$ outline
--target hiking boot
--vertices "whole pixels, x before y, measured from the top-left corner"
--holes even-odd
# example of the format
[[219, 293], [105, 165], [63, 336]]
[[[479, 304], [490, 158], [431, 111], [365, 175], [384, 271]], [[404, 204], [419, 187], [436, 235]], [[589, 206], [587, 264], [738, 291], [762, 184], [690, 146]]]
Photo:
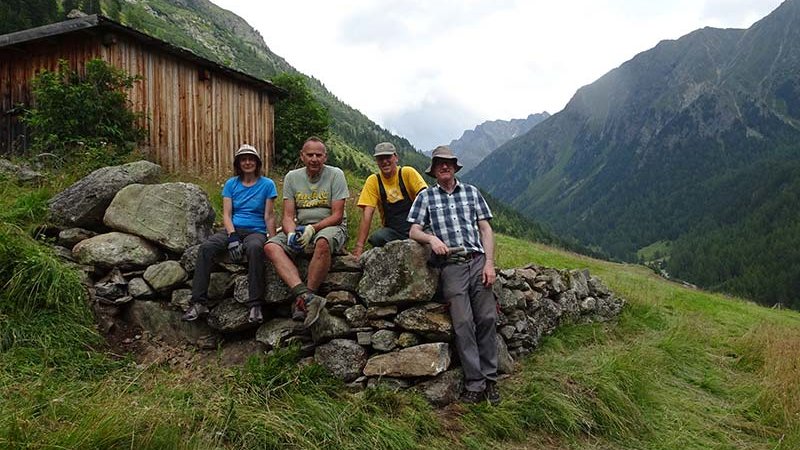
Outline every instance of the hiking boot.
[[305, 303], [305, 302], [302, 298], [298, 298], [292, 306], [292, 319], [295, 321], [304, 321], [306, 317], [306, 313], [307, 309]]
[[493, 406], [497, 406], [501, 401], [501, 396], [498, 388], [496, 382], [492, 381], [488, 381], [484, 393], [485, 399]]
[[255, 305], [250, 307], [248, 319], [249, 323], [262, 323], [264, 319], [263, 317], [261, 305]]
[[459, 398], [459, 402], [466, 404], [477, 404], [483, 401], [484, 396], [482, 390], [481, 392], [475, 391], [464, 390]]
[[309, 293], [304, 297], [304, 303], [306, 310], [306, 316], [304, 322], [304, 327], [308, 328], [318, 320], [320, 313], [326, 304], [327, 302], [326, 298]]
[[193, 303], [190, 307], [184, 314], [181, 319], [188, 322], [194, 321], [199, 318], [204, 317], [209, 313], [209, 309], [204, 304], [198, 303]]

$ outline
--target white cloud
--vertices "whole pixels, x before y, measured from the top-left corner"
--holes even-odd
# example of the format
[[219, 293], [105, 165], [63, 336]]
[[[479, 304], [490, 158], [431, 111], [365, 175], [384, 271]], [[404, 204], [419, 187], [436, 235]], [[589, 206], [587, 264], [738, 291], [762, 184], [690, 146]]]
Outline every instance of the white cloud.
[[335, 95], [385, 127], [403, 135], [422, 150], [459, 137], [461, 132], [485, 120], [518, 118], [546, 110], [553, 114], [562, 108], [577, 89], [665, 39], [674, 39], [704, 26], [745, 28], [777, 7], [781, 0], [676, 0], [661, 3], [647, 0], [568, 1], [520, 0], [343, 0], [334, 2], [318, 0], [279, 1], [216, 0], [219, 5], [238, 14], [261, 32], [270, 48], [300, 70], [321, 80]]

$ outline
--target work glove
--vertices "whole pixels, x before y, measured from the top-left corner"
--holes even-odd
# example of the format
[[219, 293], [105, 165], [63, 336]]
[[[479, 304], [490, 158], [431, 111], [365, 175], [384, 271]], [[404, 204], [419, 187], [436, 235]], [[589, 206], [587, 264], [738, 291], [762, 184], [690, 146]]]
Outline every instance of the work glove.
[[287, 244], [292, 251], [299, 252], [303, 250], [303, 246], [300, 242], [300, 239], [304, 231], [305, 226], [299, 226], [295, 228], [295, 231], [287, 236]]
[[306, 225], [303, 230], [301, 236], [299, 237], [299, 241], [303, 248], [307, 247], [311, 243], [316, 231], [312, 225]]
[[228, 245], [227, 247], [229, 256], [232, 262], [237, 262], [241, 260], [243, 255], [243, 247], [241, 242], [238, 236], [235, 233], [228, 236]]

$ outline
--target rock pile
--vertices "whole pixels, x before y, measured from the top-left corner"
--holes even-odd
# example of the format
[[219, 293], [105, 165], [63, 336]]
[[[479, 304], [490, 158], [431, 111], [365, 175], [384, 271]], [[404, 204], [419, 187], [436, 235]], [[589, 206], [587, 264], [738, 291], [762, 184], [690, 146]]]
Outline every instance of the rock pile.
[[[330, 273], [319, 291], [329, 300], [318, 321], [308, 331], [290, 318], [291, 294], [269, 264], [267, 269], [263, 325], [248, 323], [246, 267], [221, 258], [212, 274], [209, 292], [211, 311], [205, 322], [181, 322], [180, 317], [189, 305], [191, 281], [199, 243], [209, 235], [214, 216], [206, 195], [196, 186], [184, 183], [142, 185], [153, 180], [154, 168], [140, 161], [133, 170], [130, 165], [101, 169], [104, 178], [114, 180], [113, 195], [88, 182], [101, 177], [94, 172], [51, 201], [51, 217], [63, 227], [59, 234], [60, 253], [80, 267], [90, 287], [94, 310], [101, 330], [109, 334], [117, 327], [134, 327], [175, 345], [190, 343], [202, 349], [214, 349], [236, 341], [257, 340], [260, 353], [295, 343], [318, 363], [355, 388], [384, 384], [398, 388], [414, 387], [437, 405], [455, 400], [463, 380], [452, 345], [453, 333], [447, 309], [437, 293], [437, 270], [427, 264], [430, 250], [412, 241], [399, 241], [365, 252], [359, 261], [348, 255], [335, 256]], [[515, 360], [535, 350], [541, 339], [561, 324], [613, 320], [625, 303], [585, 270], [562, 271], [533, 265], [500, 271], [494, 288], [500, 308], [497, 343], [500, 353], [500, 372], [512, 373]], [[84, 205], [81, 209], [93, 213], [80, 215], [62, 195], [72, 198], [93, 197], [99, 205]], [[297, 264], [304, 273], [308, 262], [302, 259]]]

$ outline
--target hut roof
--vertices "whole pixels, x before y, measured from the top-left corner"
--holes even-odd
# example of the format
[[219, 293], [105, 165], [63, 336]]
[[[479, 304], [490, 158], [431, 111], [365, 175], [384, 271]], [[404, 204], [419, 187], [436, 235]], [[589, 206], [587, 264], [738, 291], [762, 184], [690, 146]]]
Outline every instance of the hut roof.
[[69, 33], [94, 32], [112, 31], [116, 33], [123, 34], [144, 44], [180, 58], [194, 62], [202, 67], [223, 73], [232, 78], [256, 88], [267, 91], [269, 95], [281, 96], [286, 92], [282, 89], [269, 82], [202, 57], [185, 48], [179, 47], [116, 22], [102, 15], [94, 14], [6, 34], [0, 36], [0, 49], [13, 48], [18, 45], [42, 40], [46, 40]]

